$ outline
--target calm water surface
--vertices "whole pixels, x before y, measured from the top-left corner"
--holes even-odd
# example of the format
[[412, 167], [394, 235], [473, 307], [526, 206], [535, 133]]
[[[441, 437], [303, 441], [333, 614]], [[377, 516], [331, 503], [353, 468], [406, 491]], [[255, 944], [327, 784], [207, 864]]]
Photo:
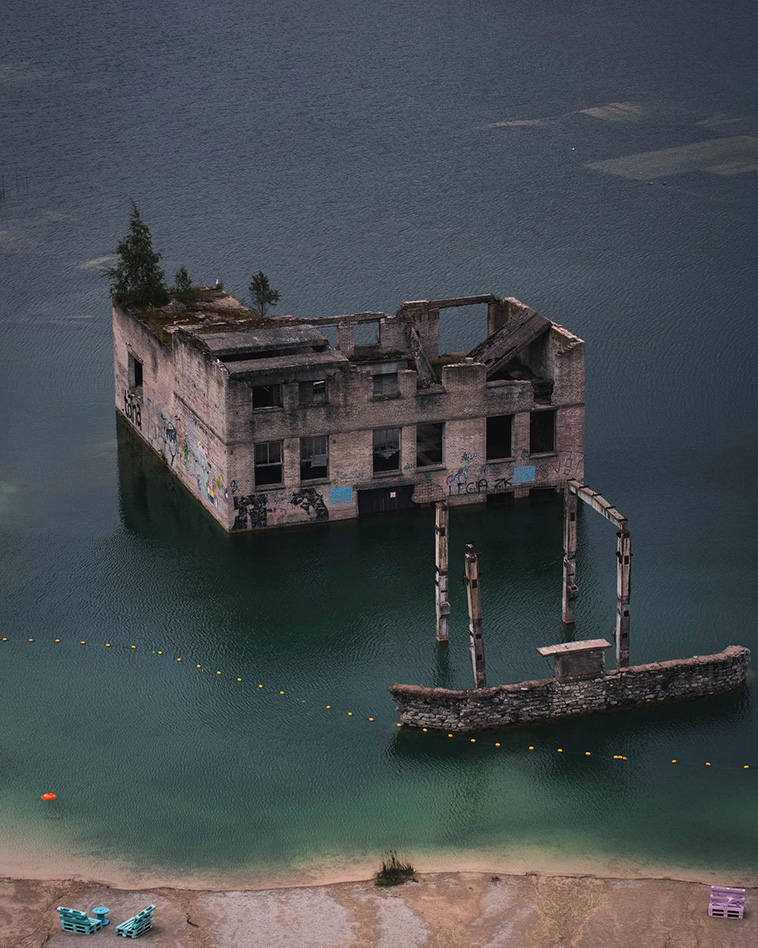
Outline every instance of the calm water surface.
[[[758, 715], [749, 692], [707, 701], [494, 734], [476, 744], [399, 730], [386, 687], [395, 680], [466, 687], [470, 681], [463, 586], [453, 583], [452, 646], [442, 654], [433, 645], [432, 524], [428, 513], [247, 537], [226, 538], [113, 417], [109, 301], [97, 268], [126, 229], [129, 198], [139, 202], [170, 275], [183, 263], [198, 282], [220, 278], [238, 295], [261, 267], [283, 295], [281, 310], [304, 316], [396, 307], [401, 300], [489, 291], [519, 297], [587, 339], [587, 479], [630, 517], [635, 542], [632, 661], [711, 652], [736, 642], [756, 649], [756, 323], [754, 291], [758, 149], [754, 5], [734, 2], [525, 3], [293, 2], [8, 2], [4, 8], [0, 69], [0, 333], [0, 583], [0, 810], [5, 862], [55, 853], [71, 868], [84, 858], [121, 860], [174, 878], [190, 872], [218, 876], [370, 858], [393, 845], [422, 865], [437, 852], [504, 860], [527, 850], [564, 864], [620, 862], [724, 871], [736, 880], [758, 872]], [[564, 639], [560, 616], [561, 510], [551, 504], [452, 513], [452, 562], [470, 539], [481, 549], [489, 677], [495, 683], [546, 674], [535, 647]], [[578, 638], [608, 635], [614, 623], [614, 539], [609, 524], [582, 517]], [[482, 314], [451, 314], [443, 326], [443, 344], [466, 349], [483, 333]], [[59, 820], [49, 820], [37, 797], [48, 788], [59, 793]]]

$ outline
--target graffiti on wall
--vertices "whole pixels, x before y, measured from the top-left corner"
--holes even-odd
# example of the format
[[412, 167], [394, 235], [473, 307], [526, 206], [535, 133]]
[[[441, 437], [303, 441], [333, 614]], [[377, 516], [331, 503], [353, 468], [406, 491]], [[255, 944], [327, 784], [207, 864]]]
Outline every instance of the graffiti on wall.
[[331, 506], [350, 505], [353, 503], [353, 488], [348, 486], [344, 487], [331, 488], [329, 492], [329, 502]]
[[140, 403], [129, 390], [124, 390], [124, 414], [137, 428], [142, 429], [142, 408]]
[[325, 521], [329, 519], [329, 512], [321, 494], [313, 488], [302, 488], [294, 493], [290, 501], [291, 505], [302, 508], [311, 520], [318, 521]]
[[536, 468], [533, 466], [518, 466], [514, 468], [513, 475], [513, 484], [521, 484], [532, 483], [535, 481], [536, 473]]
[[164, 447], [164, 455], [173, 468], [177, 452], [177, 432], [173, 423], [161, 412], [161, 418], [163, 422], [160, 431], [160, 437]]
[[268, 523], [268, 513], [271, 512], [268, 506], [268, 495], [264, 493], [255, 493], [250, 495], [234, 496], [235, 519], [232, 526], [232, 531], [244, 530], [249, 528], [253, 529], [266, 527]]

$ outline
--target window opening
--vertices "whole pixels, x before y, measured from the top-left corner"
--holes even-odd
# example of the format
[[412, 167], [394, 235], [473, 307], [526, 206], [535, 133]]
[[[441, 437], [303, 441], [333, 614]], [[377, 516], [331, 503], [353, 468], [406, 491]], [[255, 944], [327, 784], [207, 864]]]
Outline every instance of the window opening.
[[417, 467], [433, 466], [442, 464], [444, 423], [419, 423], [417, 427]]
[[512, 457], [512, 415], [507, 415], [487, 417], [487, 461]]
[[398, 373], [388, 373], [386, 374], [376, 374], [372, 376], [373, 395], [377, 397], [397, 394], [398, 390]]
[[354, 329], [354, 346], [359, 347], [370, 347], [379, 345], [379, 322], [368, 322], [356, 323]]
[[273, 441], [255, 444], [254, 448], [255, 470], [255, 486], [278, 484], [283, 483], [282, 472], [282, 441]]
[[130, 389], [141, 388], [143, 385], [143, 363], [130, 352], [128, 354], [128, 383]]
[[300, 439], [300, 475], [301, 481], [315, 480], [328, 478], [328, 436], [309, 436]]
[[373, 469], [375, 474], [400, 470], [400, 448], [401, 428], [384, 428], [373, 430]]
[[277, 383], [270, 385], [260, 385], [252, 387], [252, 400], [254, 409], [277, 407], [282, 407], [282, 401], [281, 384]]
[[327, 382], [324, 378], [323, 380], [307, 381], [301, 381], [299, 384], [299, 401], [301, 405], [316, 404], [327, 402]]
[[530, 426], [530, 454], [536, 454], [553, 452], [555, 448], [555, 429], [556, 411], [539, 411], [531, 413]]

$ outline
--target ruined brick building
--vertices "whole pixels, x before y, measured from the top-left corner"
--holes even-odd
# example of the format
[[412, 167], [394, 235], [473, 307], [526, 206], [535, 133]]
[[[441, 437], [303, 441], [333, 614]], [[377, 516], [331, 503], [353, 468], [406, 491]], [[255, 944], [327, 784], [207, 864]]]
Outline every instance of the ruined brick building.
[[[208, 290], [188, 305], [175, 300], [148, 313], [113, 308], [115, 389], [117, 409], [227, 532], [353, 517], [447, 499], [451, 505], [479, 503], [507, 495], [526, 496], [531, 491], [561, 488], [567, 480], [583, 478], [584, 402], [584, 342], [515, 299], [486, 296], [405, 302], [395, 314], [365, 313], [306, 320], [289, 317], [263, 318], [220, 291]], [[469, 352], [441, 355], [438, 351], [440, 310], [477, 304], [486, 307], [486, 338]]]

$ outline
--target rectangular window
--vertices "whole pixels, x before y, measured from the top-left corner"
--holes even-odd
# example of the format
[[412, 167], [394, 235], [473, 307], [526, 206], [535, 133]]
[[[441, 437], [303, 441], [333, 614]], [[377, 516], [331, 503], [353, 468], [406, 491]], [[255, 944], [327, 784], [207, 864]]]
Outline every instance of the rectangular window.
[[328, 478], [328, 436], [309, 436], [300, 439], [300, 477], [302, 482], [312, 480]]
[[254, 465], [255, 473], [255, 486], [282, 484], [282, 441], [277, 441], [254, 444], [255, 460]]
[[305, 381], [299, 382], [299, 401], [301, 405], [318, 404], [327, 402], [327, 381], [325, 380]]
[[377, 374], [372, 377], [373, 393], [374, 397], [380, 396], [395, 395], [398, 391], [398, 377], [397, 373], [389, 373], [385, 374]]
[[444, 423], [418, 423], [417, 428], [417, 467], [433, 466], [442, 464]]
[[555, 429], [556, 411], [538, 411], [531, 413], [530, 426], [530, 454], [555, 452]]
[[130, 389], [141, 388], [143, 385], [143, 363], [130, 352], [128, 354], [128, 383]]
[[254, 409], [281, 407], [282, 403], [282, 399], [281, 384], [277, 383], [270, 385], [261, 385], [252, 387], [252, 397]]
[[373, 474], [396, 471], [400, 471], [400, 448], [401, 428], [385, 428], [373, 430]]
[[487, 417], [487, 460], [494, 460], [512, 457], [512, 415], [507, 415]]
[[379, 321], [370, 321], [356, 324], [354, 328], [354, 346], [358, 348], [361, 347], [376, 347], [379, 343]]

